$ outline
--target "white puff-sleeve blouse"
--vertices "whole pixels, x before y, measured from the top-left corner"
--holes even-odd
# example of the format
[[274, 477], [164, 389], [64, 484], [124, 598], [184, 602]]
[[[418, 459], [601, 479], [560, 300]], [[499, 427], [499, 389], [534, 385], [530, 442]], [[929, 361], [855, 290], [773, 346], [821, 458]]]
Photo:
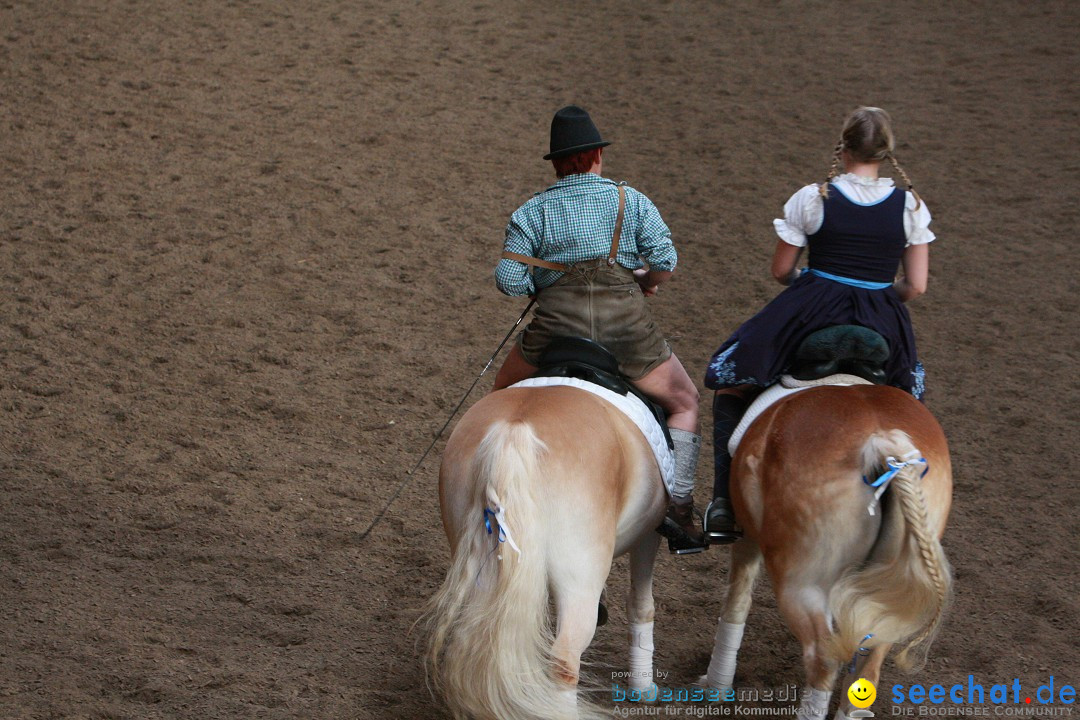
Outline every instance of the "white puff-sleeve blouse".
[[[778, 235], [784, 242], [797, 247], [806, 247], [808, 237], [820, 230], [824, 217], [824, 200], [821, 196], [819, 184], [812, 184], [803, 187], [793, 195], [784, 206], [784, 218], [774, 220], [774, 227]], [[833, 190], [841, 192], [845, 197], [859, 204], [875, 204], [889, 195], [895, 186], [892, 178], [869, 178], [848, 173], [833, 179]], [[907, 192], [903, 222], [908, 246], [932, 242], [936, 237], [928, 227], [931, 220], [931, 215], [924, 202], [919, 202], [911, 192]]]

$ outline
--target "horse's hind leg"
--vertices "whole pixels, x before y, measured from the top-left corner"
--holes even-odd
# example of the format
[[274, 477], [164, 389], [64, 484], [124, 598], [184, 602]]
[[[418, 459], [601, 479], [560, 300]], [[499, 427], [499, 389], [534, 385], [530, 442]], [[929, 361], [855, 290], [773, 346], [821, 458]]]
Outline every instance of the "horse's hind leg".
[[732, 687], [736, 668], [737, 656], [741, 643], [746, 620], [752, 603], [752, 591], [761, 566], [762, 557], [759, 547], [749, 538], [732, 545], [730, 575], [727, 595], [719, 622], [712, 655], [707, 674], [701, 682], [708, 686], [727, 690]]
[[848, 720], [854, 708], [846, 697], [847, 688], [858, 679], [863, 678], [869, 681], [877, 688], [880, 678], [881, 666], [892, 644], [882, 644], [874, 647], [867, 656], [857, 657], [857, 662], [853, 670], [848, 672], [840, 685], [840, 689], [845, 694], [836, 711], [835, 720]]
[[643, 690], [651, 687], [653, 674], [653, 633], [655, 612], [653, 593], [653, 570], [660, 536], [657, 532], [646, 532], [630, 550], [630, 570], [631, 576], [630, 589], [627, 601], [627, 616], [630, 626], [629, 639], [630, 645], [629, 654], [630, 686], [634, 689]]
[[610, 549], [595, 545], [582, 553], [567, 567], [552, 570], [550, 577], [557, 616], [557, 627], [555, 640], [552, 649], [555, 677], [563, 686], [562, 694], [567, 708], [567, 717], [577, 717], [577, 687], [579, 679], [581, 655], [591, 642], [597, 626], [597, 606], [610, 568], [612, 553]]
[[807, 684], [803, 689], [801, 703], [797, 715], [800, 720], [819, 720], [827, 715], [829, 703], [840, 667], [836, 663], [829, 660], [827, 651], [832, 632], [828, 618], [827, 594], [818, 587], [782, 585], [776, 588], [779, 609], [789, 627], [801, 643]]

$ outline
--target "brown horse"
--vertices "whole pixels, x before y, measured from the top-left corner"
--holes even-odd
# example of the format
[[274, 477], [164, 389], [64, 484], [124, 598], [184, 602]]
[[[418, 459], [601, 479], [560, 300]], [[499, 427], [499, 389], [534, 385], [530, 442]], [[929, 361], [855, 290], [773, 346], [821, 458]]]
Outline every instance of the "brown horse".
[[[627, 609], [631, 630], [629, 686], [640, 690], [652, 686], [653, 566], [659, 539], [656, 529], [665, 512], [666, 496], [657, 462], [641, 431], [609, 402], [575, 387], [507, 388], [488, 395], [465, 414], [447, 443], [440, 472], [440, 500], [443, 521], [452, 551], [452, 565], [429, 610], [429, 673], [455, 717], [488, 720], [562, 719], [603, 717], [594, 706], [576, 698], [581, 654], [591, 641], [597, 624], [597, 606], [614, 556], [630, 552], [631, 588]], [[553, 598], [557, 623], [551, 628], [549, 597]]]
[[[839, 673], [847, 671], [842, 690], [862, 676], [877, 685], [883, 660], [892, 645], [902, 646], [896, 663], [909, 668], [924, 656], [935, 635], [951, 591], [951, 574], [940, 543], [951, 503], [951, 465], [946, 440], [939, 424], [922, 404], [904, 391], [885, 386], [815, 387], [780, 400], [751, 424], [732, 461], [733, 504], [747, 537], [733, 546], [730, 583], [708, 673], [700, 682], [712, 687], [730, 688], [754, 582], [763, 558], [785, 621], [801, 643], [807, 681], [798, 715], [805, 718], [824, 718]], [[865, 481], [885, 477], [888, 490], [879, 500]], [[844, 699], [836, 717], [848, 717], [853, 707]]]

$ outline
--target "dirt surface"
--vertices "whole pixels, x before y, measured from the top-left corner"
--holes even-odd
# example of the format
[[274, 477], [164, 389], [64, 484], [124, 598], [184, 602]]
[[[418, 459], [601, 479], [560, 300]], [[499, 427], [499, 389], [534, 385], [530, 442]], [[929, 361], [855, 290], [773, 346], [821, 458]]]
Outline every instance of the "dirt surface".
[[[920, 681], [1078, 683], [1077, 335], [1078, 6], [1073, 3], [517, 2], [0, 2], [0, 718], [428, 718], [444, 716], [426, 690], [412, 624], [444, 574], [448, 557], [435, 495], [436, 451], [366, 541], [359, 535], [420, 455], [525, 304], [495, 290], [492, 275], [508, 213], [552, 179], [543, 155], [551, 113], [570, 101], [584, 105], [611, 140], [604, 171], [650, 195], [671, 227], [681, 256], [677, 278], [651, 301], [655, 315], [696, 380], [717, 344], [779, 289], [767, 277], [774, 219], [791, 191], [824, 175], [843, 114], [862, 102], [890, 109], [899, 135], [899, 156], [934, 215], [931, 287], [911, 308], [930, 389], [929, 404], [951, 438], [956, 478], [955, 503], [945, 548], [956, 569], [956, 600]], [[726, 552], [658, 561], [657, 667], [684, 684], [705, 669], [725, 578]], [[780, 622], [766, 582], [749, 622], [737, 684], [781, 687], [801, 681], [800, 650]], [[625, 664], [624, 613], [617, 603], [587, 657], [600, 681]], [[618, 561], [609, 586], [613, 599], [625, 592], [625, 561]], [[699, 469], [699, 500], [707, 496], [709, 468]], [[888, 664], [883, 683], [909, 682]]]

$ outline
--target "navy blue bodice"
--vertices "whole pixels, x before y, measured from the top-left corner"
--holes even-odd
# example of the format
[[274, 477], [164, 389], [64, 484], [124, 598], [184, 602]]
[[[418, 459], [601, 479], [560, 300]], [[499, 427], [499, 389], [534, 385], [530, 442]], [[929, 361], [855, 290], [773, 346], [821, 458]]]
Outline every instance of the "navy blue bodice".
[[906, 245], [906, 237], [903, 222], [907, 194], [903, 189], [897, 188], [888, 196], [875, 204], [865, 205], [849, 200], [836, 186], [831, 186], [829, 195], [824, 201], [824, 218], [821, 228], [808, 238], [810, 269], [870, 282], [893, 282]]

